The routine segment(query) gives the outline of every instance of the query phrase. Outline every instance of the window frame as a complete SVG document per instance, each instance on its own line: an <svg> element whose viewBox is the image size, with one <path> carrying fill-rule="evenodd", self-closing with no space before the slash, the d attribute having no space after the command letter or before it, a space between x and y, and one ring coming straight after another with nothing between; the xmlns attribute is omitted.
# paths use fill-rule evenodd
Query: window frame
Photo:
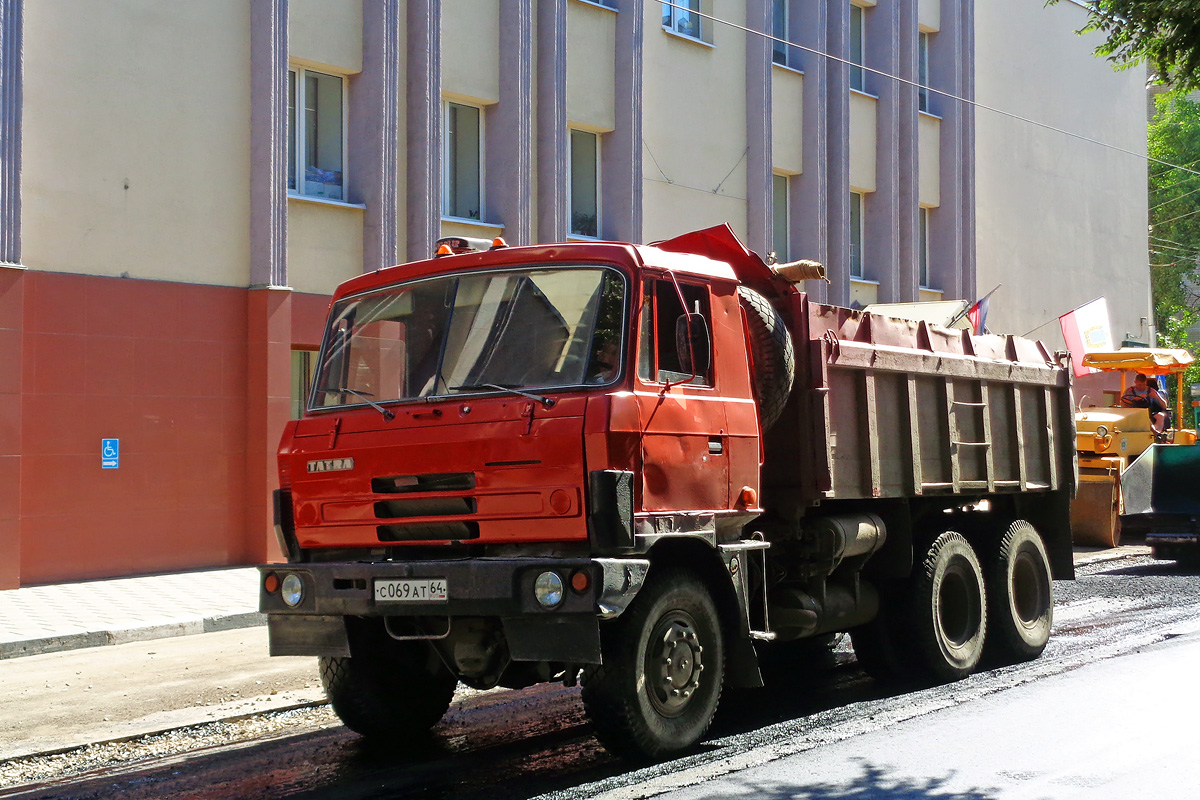
<svg viewBox="0 0 1200 800"><path fill-rule="evenodd" d="M929 54L930 34L919 30L917 47L918 61L918 112L930 113L930 96L929 81L930 77L929 62Z"/></svg>
<svg viewBox="0 0 1200 800"><path fill-rule="evenodd" d="M348 81L346 75L309 68L299 64L288 64L288 94L289 110L287 114L285 152L290 171L285 180L289 196L326 202L347 204L350 172L348 158ZM341 85L340 124L341 197L337 198L308 193L305 176L306 126L302 124L300 117L305 105L307 91L305 77L307 73L337 79Z"/></svg>
<svg viewBox="0 0 1200 800"><path fill-rule="evenodd" d="M601 179L602 175L601 160L600 133L580 128L568 128L568 162L567 179L568 233L569 237L578 237L592 239L598 239L602 230L602 192ZM592 235L576 231L574 222L575 216L574 196L575 170L575 133L591 136L594 149L594 170L593 183L595 190L592 200L595 208L595 231Z"/></svg>
<svg viewBox="0 0 1200 800"><path fill-rule="evenodd" d="M790 201L791 175L775 172L772 176L772 247L775 252L777 261L784 262L790 260L791 238L790 223ZM780 193L779 181L782 181L782 190L783 206L781 215L778 201ZM780 248L782 227L782 251Z"/></svg>
<svg viewBox="0 0 1200 800"><path fill-rule="evenodd" d="M713 336L713 304L708 285L702 282L693 282L688 275L678 282L679 291L683 291L685 287L698 290L703 294L704 306L700 312L708 328L709 338L708 369L706 374L696 373L691 381L677 380L663 377L660 355L664 335L673 340L675 331L668 331L664 334L659 325L661 312L658 292L660 286L673 297L676 290L675 282L669 274L649 274L642 281L642 292L637 331L637 348L634 367L639 381L646 385L665 386L680 386L696 389L710 390L715 389L717 380ZM648 362L642 362L645 355L649 356ZM645 324L650 319L650 328ZM682 309L687 313L686 304Z"/></svg>
<svg viewBox="0 0 1200 800"><path fill-rule="evenodd" d="M931 289L929 238L929 213L930 209L924 206L919 206L917 218L918 232L918 289Z"/></svg>
<svg viewBox="0 0 1200 800"><path fill-rule="evenodd" d="M850 65L849 80L849 88L854 91L866 93L865 75L866 21L866 11L863 7L850 3L849 16L849 30L850 38L847 59ZM857 59L855 52L855 43L857 33ZM854 19L857 13L857 23Z"/></svg>
<svg viewBox="0 0 1200 800"><path fill-rule="evenodd" d="M687 5L686 10L666 3L661 3L661 17L663 30L673 35L704 44L710 45L711 27L702 13L707 13L704 8L704 0L673 0L680 5ZM679 27L682 16L695 13L696 26L698 30L695 34L683 31Z"/></svg>
<svg viewBox="0 0 1200 800"><path fill-rule="evenodd" d="M865 193L852 191L849 200L849 227L850 239L848 256L850 278L861 279L865 278L863 246L865 239ZM857 215L857 224L854 223Z"/></svg>
<svg viewBox="0 0 1200 800"><path fill-rule="evenodd" d="M772 0L771 16L772 22L772 63L789 68L789 47L790 41L789 37L790 23L790 0ZM777 11L782 9L782 21L777 15ZM779 29L781 21L782 31Z"/></svg>
<svg viewBox="0 0 1200 800"><path fill-rule="evenodd" d="M485 223L484 212L486 206L486 112L485 107L456 99L446 98L442 104L442 193L441 212L444 219L476 224ZM477 217L463 216L451 212L451 170L450 147L450 115L452 106L474 109L478 115L477 158L476 170L477 174L477 194L479 207Z"/></svg>

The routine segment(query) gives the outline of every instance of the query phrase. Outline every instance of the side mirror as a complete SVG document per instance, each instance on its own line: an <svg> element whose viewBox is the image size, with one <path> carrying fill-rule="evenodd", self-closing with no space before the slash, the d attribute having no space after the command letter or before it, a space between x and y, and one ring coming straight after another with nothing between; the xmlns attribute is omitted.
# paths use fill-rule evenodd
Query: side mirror
<svg viewBox="0 0 1200 800"><path fill-rule="evenodd" d="M697 313L684 313L677 318L675 328L676 348L682 370L694 376L707 375L710 365L711 341L704 316Z"/></svg>

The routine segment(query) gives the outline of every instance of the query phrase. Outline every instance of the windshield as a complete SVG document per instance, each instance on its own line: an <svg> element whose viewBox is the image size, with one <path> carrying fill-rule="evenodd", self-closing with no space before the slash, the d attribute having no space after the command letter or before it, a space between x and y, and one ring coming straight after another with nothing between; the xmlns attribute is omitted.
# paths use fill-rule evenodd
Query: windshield
<svg viewBox="0 0 1200 800"><path fill-rule="evenodd" d="M619 374L626 281L616 269L580 266L459 274L414 282L343 300L333 307L309 408L315 409L505 389L539 389L603 384L615 380Z"/></svg>

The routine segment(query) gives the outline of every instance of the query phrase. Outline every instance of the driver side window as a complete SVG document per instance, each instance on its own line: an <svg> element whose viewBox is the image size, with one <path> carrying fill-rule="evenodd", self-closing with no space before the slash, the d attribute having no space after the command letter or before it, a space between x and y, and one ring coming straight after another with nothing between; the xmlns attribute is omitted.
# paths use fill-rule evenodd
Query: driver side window
<svg viewBox="0 0 1200 800"><path fill-rule="evenodd" d="M662 383L686 382L691 385L712 386L712 370L708 365L693 377L691 369L686 367L692 362L688 354L679 350L688 343L677 336L678 320L686 313L699 314L708 330L712 329L707 287L680 282L677 287L672 280L650 279L644 283L643 302L639 325L638 375L643 381ZM696 364L711 365L711 353L702 354L696 353ZM681 293L684 305L680 303Z"/></svg>

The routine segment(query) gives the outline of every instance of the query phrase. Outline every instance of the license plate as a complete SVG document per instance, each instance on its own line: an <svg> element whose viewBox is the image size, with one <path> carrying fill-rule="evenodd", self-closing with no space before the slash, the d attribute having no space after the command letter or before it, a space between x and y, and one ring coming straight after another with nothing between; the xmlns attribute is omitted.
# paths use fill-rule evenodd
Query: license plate
<svg viewBox="0 0 1200 800"><path fill-rule="evenodd" d="M377 603L410 602L447 602L448 583L445 579L435 578L433 579L407 579L375 580L374 585L374 598Z"/></svg>

